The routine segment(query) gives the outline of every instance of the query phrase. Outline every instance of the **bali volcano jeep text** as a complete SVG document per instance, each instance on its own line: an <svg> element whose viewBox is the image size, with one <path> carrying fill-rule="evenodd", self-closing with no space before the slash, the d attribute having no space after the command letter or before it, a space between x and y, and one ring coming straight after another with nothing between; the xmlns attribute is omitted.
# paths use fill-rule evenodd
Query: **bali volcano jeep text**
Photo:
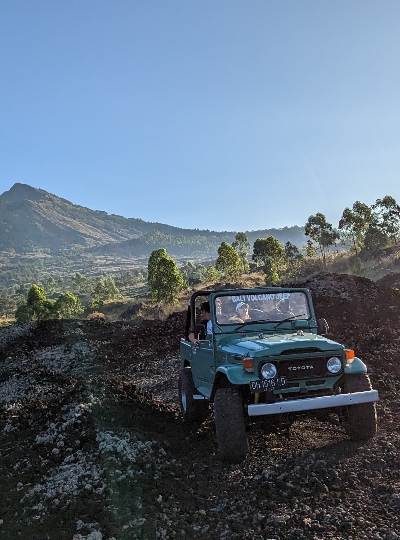
<svg viewBox="0 0 400 540"><path fill-rule="evenodd" d="M366 366L352 351L326 337L327 325L325 319L316 320L310 290L303 288L273 288L198 291L192 295L188 309L186 333L180 344L180 357L179 398L184 421L201 422L205 420L211 403L213 403L219 456L227 460L238 461L244 458L249 449L246 427L250 420L262 420L269 429L291 424L299 414L316 416L322 419L331 418L335 412L351 440L363 440L375 436L377 424L375 403L378 399L378 392L372 389ZM200 302L209 301L213 332L206 335L206 321L196 321Z"/></svg>

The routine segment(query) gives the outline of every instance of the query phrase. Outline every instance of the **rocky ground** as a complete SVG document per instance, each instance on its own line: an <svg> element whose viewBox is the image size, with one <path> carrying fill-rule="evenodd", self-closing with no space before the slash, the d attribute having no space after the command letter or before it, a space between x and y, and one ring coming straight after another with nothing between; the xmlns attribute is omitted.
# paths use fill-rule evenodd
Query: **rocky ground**
<svg viewBox="0 0 400 540"><path fill-rule="evenodd" d="M226 464L218 460L212 415L202 427L189 429L180 419L177 395L178 348L183 329L183 313L174 314L165 322L145 322L139 327L126 322L78 321L48 321L0 329L0 538L32 540L191 539L233 539L394 540L400 538L400 436L398 427L400 379L399 355L400 339L400 294L390 281L375 284L367 279L325 273L306 283L314 295L318 317L325 317L330 325L329 336L352 348L367 362L374 387L381 393L378 405L379 430L376 438L366 443L351 443L338 424L305 420L294 423L289 432L268 433L255 426L249 431L251 452L242 465Z"/></svg>

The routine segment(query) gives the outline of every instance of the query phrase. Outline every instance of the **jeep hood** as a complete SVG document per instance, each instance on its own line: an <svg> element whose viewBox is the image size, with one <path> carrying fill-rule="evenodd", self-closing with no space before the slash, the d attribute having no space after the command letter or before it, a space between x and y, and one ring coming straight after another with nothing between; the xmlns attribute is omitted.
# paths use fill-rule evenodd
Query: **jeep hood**
<svg viewBox="0 0 400 540"><path fill-rule="evenodd" d="M294 353L301 354L301 350L318 349L322 352L336 350L342 354L343 346L336 342L312 333L305 333L301 335L291 333L289 334L278 334L250 337L241 337L227 344L221 344L220 350L228 354L241 355L239 356L248 355L255 357L278 355L285 351L289 352L292 348Z"/></svg>

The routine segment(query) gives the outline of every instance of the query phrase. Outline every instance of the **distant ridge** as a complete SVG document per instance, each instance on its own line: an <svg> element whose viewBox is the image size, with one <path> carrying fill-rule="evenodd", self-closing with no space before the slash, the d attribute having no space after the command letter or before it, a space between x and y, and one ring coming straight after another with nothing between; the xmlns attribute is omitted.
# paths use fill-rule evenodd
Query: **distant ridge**
<svg viewBox="0 0 400 540"><path fill-rule="evenodd" d="M84 249L123 256L133 256L148 255L154 248L165 247L172 254L203 256L213 256L222 241L232 242L236 233L193 229L184 229L164 224L147 222L140 219L128 218L76 205L44 190L32 187L26 184L16 183L11 189L0 195L0 251L28 252L39 248L53 251L71 249ZM288 240L299 246L305 245L304 227L294 227L246 232L251 243L257 238L273 235L283 244Z"/></svg>

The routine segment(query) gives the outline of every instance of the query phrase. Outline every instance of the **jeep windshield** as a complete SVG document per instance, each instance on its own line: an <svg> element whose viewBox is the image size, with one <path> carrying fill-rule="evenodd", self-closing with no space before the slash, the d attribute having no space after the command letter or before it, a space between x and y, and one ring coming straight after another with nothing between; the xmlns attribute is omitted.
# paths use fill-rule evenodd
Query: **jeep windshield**
<svg viewBox="0 0 400 540"><path fill-rule="evenodd" d="M298 319L307 320L310 318L310 311L306 294L300 291L290 292L253 293L251 294L238 292L236 295L222 295L215 298L215 303L216 323L219 325L242 325L269 322L274 322L281 323Z"/></svg>

